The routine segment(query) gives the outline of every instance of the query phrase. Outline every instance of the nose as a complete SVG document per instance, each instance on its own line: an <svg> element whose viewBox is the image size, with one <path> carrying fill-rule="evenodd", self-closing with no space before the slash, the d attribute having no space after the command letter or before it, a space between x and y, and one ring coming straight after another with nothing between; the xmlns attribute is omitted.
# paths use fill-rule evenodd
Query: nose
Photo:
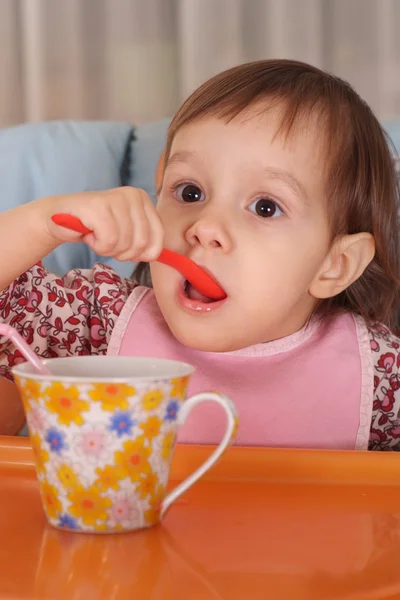
<svg viewBox="0 0 400 600"><path fill-rule="evenodd" d="M192 247L199 246L203 247L205 249L217 249L225 253L230 251L233 245L231 236L230 235L225 224L221 220L216 217L208 216L199 216L201 217L186 231L186 240Z"/></svg>

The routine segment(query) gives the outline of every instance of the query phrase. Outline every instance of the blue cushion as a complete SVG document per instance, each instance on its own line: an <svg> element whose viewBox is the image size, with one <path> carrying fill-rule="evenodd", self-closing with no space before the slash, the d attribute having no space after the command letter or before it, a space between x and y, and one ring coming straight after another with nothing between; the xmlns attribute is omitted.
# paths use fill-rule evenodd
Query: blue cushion
<svg viewBox="0 0 400 600"><path fill-rule="evenodd" d="M397 153L400 153L400 120L394 120L388 121L383 123L383 127L388 134L396 149Z"/></svg>
<svg viewBox="0 0 400 600"><path fill-rule="evenodd" d="M129 185L144 189L155 202L156 196L155 174L157 165L165 145L167 131L170 121L170 119L157 122L138 126L135 129L135 138L132 142L132 151L131 155L132 159L130 172Z"/></svg>

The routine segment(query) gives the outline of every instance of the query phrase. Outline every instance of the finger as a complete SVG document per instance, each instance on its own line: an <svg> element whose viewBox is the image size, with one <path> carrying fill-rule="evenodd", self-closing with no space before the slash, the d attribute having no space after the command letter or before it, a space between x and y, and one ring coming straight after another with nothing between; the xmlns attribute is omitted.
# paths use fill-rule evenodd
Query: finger
<svg viewBox="0 0 400 600"><path fill-rule="evenodd" d="M143 202L146 194L141 190L126 188L130 190L126 198L127 200L128 214L126 218L128 219L132 229L130 243L123 248L121 246L118 253L114 257L121 261L137 261L138 257L147 249L150 237L150 227L146 213L144 210Z"/></svg>
<svg viewBox="0 0 400 600"><path fill-rule="evenodd" d="M151 225L149 221L148 216L145 210L145 205L142 197L139 197L138 202L131 206L131 210L133 222L133 242L131 250L131 260L138 261L140 256L147 250L150 242Z"/></svg>
<svg viewBox="0 0 400 600"><path fill-rule="evenodd" d="M163 248L165 234L163 225L158 213L155 208L150 199L144 204L144 211L147 216L148 222L150 227L149 238L147 247L138 258L139 261L150 262L156 260L159 256Z"/></svg>
<svg viewBox="0 0 400 600"><path fill-rule="evenodd" d="M132 247L133 239L133 232L134 226L129 202L123 195L120 199L118 198L113 199L111 206L111 210L118 229L118 239L114 251L114 255L117 259L121 255L130 251Z"/></svg>
<svg viewBox="0 0 400 600"><path fill-rule="evenodd" d="M109 204L99 204L92 210L91 217L91 227L93 230L93 234L89 234L83 239L92 249L96 253L103 256L113 256L118 242L119 233L117 224ZM94 237L93 241L90 240L90 235Z"/></svg>
<svg viewBox="0 0 400 600"><path fill-rule="evenodd" d="M67 228L56 224L52 222L50 222L47 227L48 233L54 238L60 242L78 242L83 241L85 236L82 235L82 233L79 233ZM88 234L89 236L93 234Z"/></svg>

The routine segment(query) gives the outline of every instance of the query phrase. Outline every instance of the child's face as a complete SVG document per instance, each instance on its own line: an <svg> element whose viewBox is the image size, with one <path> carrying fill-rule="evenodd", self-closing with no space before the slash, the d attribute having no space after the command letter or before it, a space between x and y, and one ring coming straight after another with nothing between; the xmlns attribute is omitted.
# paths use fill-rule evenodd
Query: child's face
<svg viewBox="0 0 400 600"><path fill-rule="evenodd" d="M185 297L182 278L178 272L154 262L151 268L155 293L161 310L170 328L177 339L188 346L207 351L229 351L283 337L301 329L316 303L309 289L321 269L330 247L330 233L327 220L324 184L324 167L322 142L310 124L304 123L286 140L276 132L281 119L277 108L260 117L254 109L227 124L217 118L205 118L181 128L174 139L159 198L158 209L166 230L165 246L188 256L210 273L226 291L227 299L218 303L203 303L192 289L187 289L190 298Z"/></svg>

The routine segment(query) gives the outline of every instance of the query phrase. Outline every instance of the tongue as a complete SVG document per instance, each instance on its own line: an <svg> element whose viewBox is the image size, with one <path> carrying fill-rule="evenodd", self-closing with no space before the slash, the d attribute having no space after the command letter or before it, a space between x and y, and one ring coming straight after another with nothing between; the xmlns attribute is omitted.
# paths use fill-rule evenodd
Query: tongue
<svg viewBox="0 0 400 600"><path fill-rule="evenodd" d="M195 288L189 283L187 283L187 294L190 299L200 301L204 303L209 303L213 301L208 297L202 294Z"/></svg>

